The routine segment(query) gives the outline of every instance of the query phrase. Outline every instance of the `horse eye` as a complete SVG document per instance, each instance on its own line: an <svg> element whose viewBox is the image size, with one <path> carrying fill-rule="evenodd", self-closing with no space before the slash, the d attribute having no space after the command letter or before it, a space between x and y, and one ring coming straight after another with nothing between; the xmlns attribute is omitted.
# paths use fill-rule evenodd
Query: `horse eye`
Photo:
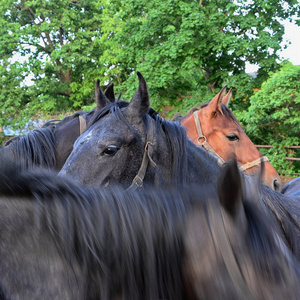
<svg viewBox="0 0 300 300"><path fill-rule="evenodd" d="M115 155L120 148L115 146L109 146L102 152L106 155L112 156Z"/></svg>
<svg viewBox="0 0 300 300"><path fill-rule="evenodd" d="M235 134L231 134L225 137L230 141L240 140L239 139L239 137Z"/></svg>

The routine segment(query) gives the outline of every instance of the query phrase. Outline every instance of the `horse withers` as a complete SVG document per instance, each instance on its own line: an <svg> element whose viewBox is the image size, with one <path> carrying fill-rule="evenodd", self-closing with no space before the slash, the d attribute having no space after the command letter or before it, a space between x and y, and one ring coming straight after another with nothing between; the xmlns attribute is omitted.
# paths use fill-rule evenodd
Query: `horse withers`
<svg viewBox="0 0 300 300"><path fill-rule="evenodd" d="M225 96L226 86L209 102L203 104L199 110L195 108L191 110L184 116L180 118L180 124L187 128L187 135L194 143L202 147L215 156L221 164L235 157L239 163L242 171L251 176L258 176L260 173L260 164L263 159L265 163L265 171L262 179L264 184L268 185L272 190L280 191L282 186L280 176L268 160L268 158L260 153L252 142L243 130L240 124L228 106L231 96L231 89Z"/></svg>

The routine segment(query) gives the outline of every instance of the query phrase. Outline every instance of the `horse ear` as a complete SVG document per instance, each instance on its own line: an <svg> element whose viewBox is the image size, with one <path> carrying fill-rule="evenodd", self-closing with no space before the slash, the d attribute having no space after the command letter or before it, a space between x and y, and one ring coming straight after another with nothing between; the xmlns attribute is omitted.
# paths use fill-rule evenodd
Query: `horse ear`
<svg viewBox="0 0 300 300"><path fill-rule="evenodd" d="M226 95L222 98L222 102L221 103L226 105L228 108L232 95L232 90L230 87L230 89Z"/></svg>
<svg viewBox="0 0 300 300"><path fill-rule="evenodd" d="M205 109L209 114L213 114L217 112L219 112L223 115L221 107L222 100L226 91L226 86L227 88L226 84L221 90L209 103L206 107Z"/></svg>
<svg viewBox="0 0 300 300"><path fill-rule="evenodd" d="M236 158L224 165L221 175L219 179L218 188L219 199L221 204L228 213L234 218L238 213L242 204L243 194L243 184L240 172L238 168Z"/></svg>
<svg viewBox="0 0 300 300"><path fill-rule="evenodd" d="M137 116L141 117L146 114L147 114L150 106L150 102L147 84L144 78L140 72L136 72L139 80L139 85L136 91L129 104L128 109L128 110L132 116Z"/></svg>
<svg viewBox="0 0 300 300"><path fill-rule="evenodd" d="M113 82L111 82L107 87L104 94L105 94L105 95L110 101L111 102L115 102L114 87Z"/></svg>
<svg viewBox="0 0 300 300"><path fill-rule="evenodd" d="M120 92L116 100L116 102L120 101L122 93L123 92Z"/></svg>
<svg viewBox="0 0 300 300"><path fill-rule="evenodd" d="M96 111L98 111L102 108L106 106L108 104L112 102L102 91L100 87L100 81L98 78L96 82L95 94L97 107L96 106Z"/></svg>

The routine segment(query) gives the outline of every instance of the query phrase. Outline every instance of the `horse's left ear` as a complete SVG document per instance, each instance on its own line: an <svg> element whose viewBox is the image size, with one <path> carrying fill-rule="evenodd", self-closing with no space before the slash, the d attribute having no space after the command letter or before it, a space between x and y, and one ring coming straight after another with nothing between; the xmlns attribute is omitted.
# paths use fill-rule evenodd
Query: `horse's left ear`
<svg viewBox="0 0 300 300"><path fill-rule="evenodd" d="M137 117L141 117L146 114L147 114L150 106L150 102L147 84L144 78L140 72L137 72L138 77L139 81L139 86L130 102L127 111L131 114L129 115Z"/></svg>
<svg viewBox="0 0 300 300"><path fill-rule="evenodd" d="M233 217L237 215L241 208L243 199L243 184L240 172L237 165L236 158L224 165L221 175L219 179L218 188L219 199L221 204L228 213Z"/></svg>
<svg viewBox="0 0 300 300"><path fill-rule="evenodd" d="M228 107L232 96L232 90L230 87L230 89L226 95L222 98L222 102L220 102Z"/></svg>
<svg viewBox="0 0 300 300"><path fill-rule="evenodd" d="M105 95L110 101L111 102L115 102L114 86L113 82L111 82L107 87L104 94L105 94Z"/></svg>
<svg viewBox="0 0 300 300"><path fill-rule="evenodd" d="M222 114L223 114L221 107L222 100L226 91L227 86L224 86L221 90L209 103L205 108L206 113L211 114L209 115L219 112Z"/></svg>
<svg viewBox="0 0 300 300"><path fill-rule="evenodd" d="M96 108L97 111L104 107L108 104L115 101L114 95L111 100L110 98L106 96L106 93L104 94L101 89L100 86L100 81L98 78L96 82L95 94L97 107ZM111 93L113 93L113 85L112 82L107 88L108 92L108 96L109 94L111 97Z"/></svg>

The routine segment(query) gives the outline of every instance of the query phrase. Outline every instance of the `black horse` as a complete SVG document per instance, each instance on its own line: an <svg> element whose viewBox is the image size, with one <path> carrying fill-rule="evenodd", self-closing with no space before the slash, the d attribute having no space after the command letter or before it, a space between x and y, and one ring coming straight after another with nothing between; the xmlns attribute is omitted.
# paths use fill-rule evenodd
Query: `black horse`
<svg viewBox="0 0 300 300"><path fill-rule="evenodd" d="M135 190L128 191L116 186L96 190L84 188L66 178L60 178L46 171L32 171L22 172L4 163L0 173L0 251L1 255L0 266L3 291L13 299L194 299L297 299L299 295L299 266L272 230L272 222L262 215L251 197L256 196L252 189L245 191L236 164L225 165L217 190L209 184L186 188Z"/></svg>
<svg viewBox="0 0 300 300"><path fill-rule="evenodd" d="M106 96L104 100L99 84L99 80L97 80L95 93L97 106L91 112L77 112L71 116L66 117L60 121L49 121L40 128L32 131L28 135L13 138L7 141L4 147L0 148L0 155L4 154L12 159L22 165L24 169L35 167L41 167L49 169L54 169L58 171L62 168L68 156L71 152L75 141L85 130L87 126L87 122L92 118L93 114L107 104L106 101L110 103L115 101L113 86L111 83L107 88L105 92Z"/></svg>
<svg viewBox="0 0 300 300"><path fill-rule="evenodd" d="M299 202L300 200L300 177L297 177L284 185L282 189L282 193L290 197L296 198Z"/></svg>
<svg viewBox="0 0 300 300"><path fill-rule="evenodd" d="M149 96L146 81L139 72L139 86L130 103L126 102L118 102L107 105L94 115L86 132L78 138L74 145L74 148L59 175L68 175L83 184L96 186L114 184L120 184L126 188L135 188L147 184L153 184L157 186L175 186L179 184L204 183L216 184L217 179L221 169L214 157L193 143L187 138L185 129L177 123L164 120L150 108ZM262 210L265 214L274 219L278 233L300 262L300 202L271 190L265 186L261 186L258 197ZM246 177L248 182L252 179Z"/></svg>
<svg viewBox="0 0 300 300"><path fill-rule="evenodd" d="M188 139L184 128L177 123L164 120L150 108L149 96L146 82L142 75L138 72L139 86L130 103L124 101L112 103L95 113L86 132L78 138L74 145L74 149L59 174L70 176L81 183L96 186L114 184L120 184L128 188L133 182L133 186L140 186L147 183L162 186L189 183L195 183L216 182L221 168L213 156L194 144Z"/></svg>

